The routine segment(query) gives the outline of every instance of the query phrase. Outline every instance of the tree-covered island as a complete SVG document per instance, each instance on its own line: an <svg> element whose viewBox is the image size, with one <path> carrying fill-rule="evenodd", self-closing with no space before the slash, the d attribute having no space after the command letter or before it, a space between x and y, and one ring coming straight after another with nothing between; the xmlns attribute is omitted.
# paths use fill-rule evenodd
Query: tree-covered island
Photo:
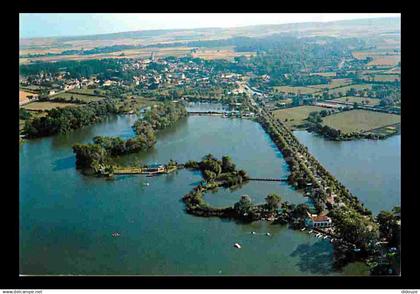
<svg viewBox="0 0 420 294"><path fill-rule="evenodd" d="M157 105L144 113L144 115L137 120L132 127L135 133L135 137L125 140L118 137L108 137L98 136L93 139L93 143L89 144L74 144L73 151L76 155L76 167L86 173L92 173L98 175L112 175L117 166L113 162L112 158L116 156L150 149L156 142L156 132L171 126L181 119L187 116L186 110L183 104L179 103L168 102L160 105Z"/></svg>

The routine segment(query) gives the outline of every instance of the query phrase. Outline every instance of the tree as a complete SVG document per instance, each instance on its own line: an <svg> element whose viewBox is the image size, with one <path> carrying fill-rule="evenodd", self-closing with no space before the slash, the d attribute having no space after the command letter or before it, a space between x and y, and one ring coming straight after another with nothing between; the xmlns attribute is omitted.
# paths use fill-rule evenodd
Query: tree
<svg viewBox="0 0 420 294"><path fill-rule="evenodd" d="M265 199L266 203L266 207L271 211L273 211L277 209L278 208L281 201L281 197L278 195L274 193L267 195L267 197Z"/></svg>
<svg viewBox="0 0 420 294"><path fill-rule="evenodd" d="M380 238L385 238L389 243L389 245L394 246L399 245L400 233L400 219L398 209L391 211L382 211L377 215L376 219L379 225Z"/></svg>
<svg viewBox="0 0 420 294"><path fill-rule="evenodd" d="M222 159L222 172L231 172L235 171L236 167L229 156L223 156Z"/></svg>
<svg viewBox="0 0 420 294"><path fill-rule="evenodd" d="M369 218L364 216L355 210L347 207L331 210L329 216L334 220L334 224L337 234L341 236L345 240L355 245L359 248L365 250L369 250L374 243L378 240L379 234L378 228L376 224Z"/></svg>
<svg viewBox="0 0 420 294"><path fill-rule="evenodd" d="M238 202L235 203L234 206L235 211L240 214L243 215L244 213L248 213L253 204L251 198L247 195L243 195Z"/></svg>
<svg viewBox="0 0 420 294"><path fill-rule="evenodd" d="M301 203L293 207L292 212L293 216L296 218L305 218L307 215L308 210L309 212L309 207L305 204Z"/></svg>
<svg viewBox="0 0 420 294"><path fill-rule="evenodd" d="M210 153L208 154L203 157L203 161L208 160L215 160L215 157Z"/></svg>
<svg viewBox="0 0 420 294"><path fill-rule="evenodd" d="M19 111L19 119L26 120L30 118L32 117L30 116L32 116L30 112L23 108L20 108Z"/></svg>

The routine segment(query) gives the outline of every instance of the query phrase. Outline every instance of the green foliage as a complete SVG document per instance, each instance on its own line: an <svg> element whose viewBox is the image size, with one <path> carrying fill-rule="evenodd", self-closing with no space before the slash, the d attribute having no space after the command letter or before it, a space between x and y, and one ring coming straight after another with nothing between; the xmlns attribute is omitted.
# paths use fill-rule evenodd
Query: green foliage
<svg viewBox="0 0 420 294"><path fill-rule="evenodd" d="M51 135L59 133L66 133L72 130L80 128L89 125L98 121L104 116L113 113L118 113L114 101L105 98L104 100L90 103L84 106L78 107L55 108L47 111L47 116L43 117L37 117L31 120L26 121L24 129L24 133L29 137L39 137Z"/></svg>
<svg viewBox="0 0 420 294"><path fill-rule="evenodd" d="M228 156L223 156L222 159L222 172L224 173L228 172L232 172L236 170L236 166L235 165L232 161L232 159Z"/></svg>
<svg viewBox="0 0 420 294"><path fill-rule="evenodd" d="M156 131L162 129L171 125L181 118L188 114L182 104L167 103L163 105L159 105L145 113L144 117L137 120L133 126L136 136L125 141L118 137L110 137L98 136L93 138L93 144L84 145L76 144L73 148L74 153L76 153L76 158L80 163L80 168L93 168L96 172L104 169L103 162L109 163L112 156L121 155L133 152L146 150L152 147L156 142Z"/></svg>
<svg viewBox="0 0 420 294"><path fill-rule="evenodd" d="M370 250L379 237L379 233L377 225L372 219L368 217L361 214L355 210L347 207L343 208L332 209L328 215L334 220L334 224L336 232L345 240L355 245L359 248L363 250Z"/></svg>
<svg viewBox="0 0 420 294"><path fill-rule="evenodd" d="M23 108L20 108L19 111L19 119L24 120L28 120L32 116L30 112Z"/></svg>
<svg viewBox="0 0 420 294"><path fill-rule="evenodd" d="M378 222L379 226L380 237L385 239L389 242L389 246L400 246L400 239L401 227L400 222L399 207L393 210L392 212L388 211L382 211L377 215L376 220Z"/></svg>
<svg viewBox="0 0 420 294"><path fill-rule="evenodd" d="M265 199L267 208L272 211L276 210L278 208L281 201L281 197L278 195L274 193L267 195L267 197Z"/></svg>
<svg viewBox="0 0 420 294"><path fill-rule="evenodd" d="M20 74L27 76L30 75L36 75L42 73L56 74L64 70L69 73L69 77L72 78L89 77L95 74L100 74L100 80L107 79L120 75L123 64L128 61L121 59L91 59L93 60L75 61L68 61L46 62L42 62L20 65Z"/></svg>
<svg viewBox="0 0 420 294"><path fill-rule="evenodd" d="M109 155L105 148L97 144L75 144L73 147L73 151L76 155L76 167L80 169L92 169L96 173L103 173L106 169L110 170L109 163L110 165L109 159Z"/></svg>
<svg viewBox="0 0 420 294"><path fill-rule="evenodd" d="M243 215L247 213L249 213L250 210L253 205L251 198L247 195L243 195L245 196L241 196L240 200L234 204L234 209L238 214Z"/></svg>

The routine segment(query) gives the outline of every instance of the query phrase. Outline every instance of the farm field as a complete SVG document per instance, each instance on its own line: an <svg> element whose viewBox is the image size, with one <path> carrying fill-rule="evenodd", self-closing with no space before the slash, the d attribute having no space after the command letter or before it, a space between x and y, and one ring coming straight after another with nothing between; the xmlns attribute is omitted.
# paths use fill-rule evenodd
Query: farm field
<svg viewBox="0 0 420 294"><path fill-rule="evenodd" d="M393 82L396 80L400 81L400 75L398 74L376 74L374 75L364 75L363 78L364 80L369 81L372 79L373 79L373 81Z"/></svg>
<svg viewBox="0 0 420 294"><path fill-rule="evenodd" d="M299 86L295 87L289 86L276 86L278 87L274 87L275 91L291 94L312 94L317 92L321 90L320 89L308 87Z"/></svg>
<svg viewBox="0 0 420 294"><path fill-rule="evenodd" d="M135 49L131 49L108 53L85 55L76 55L48 56L38 57L22 58L18 59L20 64L26 64L32 61L53 62L67 60L89 60L94 59L117 58L145 58L150 57L153 52L156 57L162 57L173 56L178 57L190 55L193 48L189 47L170 47L166 48L150 47L151 48ZM206 59L232 59L237 56L249 56L253 54L252 52L236 52L232 49L222 49L218 50L203 47L192 56Z"/></svg>
<svg viewBox="0 0 420 294"><path fill-rule="evenodd" d="M59 98L64 99L67 101L71 101L73 96L73 99L78 99L86 103L94 101L98 101L104 99L104 97L100 96L91 96L87 95L79 94L68 92L63 92L65 93L61 93L51 96L51 98L49 99L53 100Z"/></svg>
<svg viewBox="0 0 420 294"><path fill-rule="evenodd" d="M310 73L310 75L315 75L327 77L334 77L336 76L336 72L320 72L316 73Z"/></svg>
<svg viewBox="0 0 420 294"><path fill-rule="evenodd" d="M21 90L22 88L22 90L31 92L31 91L35 93L41 91L39 90L45 89L45 87L34 85L30 85L28 86L20 87Z"/></svg>
<svg viewBox="0 0 420 294"><path fill-rule="evenodd" d="M100 96L104 94L104 91L99 89L81 88L79 89L75 89L68 91L67 92L67 93L82 94L95 95ZM95 94L95 91L99 91L99 95Z"/></svg>
<svg viewBox="0 0 420 294"><path fill-rule="evenodd" d="M347 97L342 97L331 100L327 100L330 101L345 103L349 103L352 104L356 102L356 103L363 104L361 103L365 102L365 104L372 106L378 105L380 103L380 99L363 97L349 96L345 96Z"/></svg>
<svg viewBox="0 0 420 294"><path fill-rule="evenodd" d="M284 123L289 127L296 127L302 125L309 115L312 112L324 110L325 108L314 106L299 106L297 107L289 108L277 110L273 112L274 117L278 119Z"/></svg>
<svg viewBox="0 0 420 294"><path fill-rule="evenodd" d="M328 91L329 94L337 94L341 93L345 96L346 92L352 88L353 88L358 91L363 90L371 89L373 85L369 84L353 84L347 86L335 88Z"/></svg>
<svg viewBox="0 0 420 294"><path fill-rule="evenodd" d="M34 94L34 93L26 91L20 90L19 91L19 103L25 103L29 102L31 98Z"/></svg>
<svg viewBox="0 0 420 294"><path fill-rule="evenodd" d="M61 108L70 106L71 107L76 107L80 106L80 104L68 103L55 102L41 101L35 101L37 102L32 102L21 107L23 108L30 111L43 111L50 110L56 108Z"/></svg>
<svg viewBox="0 0 420 294"><path fill-rule="evenodd" d="M382 56L389 55L395 55L395 56L399 55L399 52L394 52L393 49L398 49L399 47L397 46L393 48L378 48L371 50L357 51L353 51L352 53L353 57L357 59L362 60L366 59L368 57Z"/></svg>
<svg viewBox="0 0 420 294"><path fill-rule="evenodd" d="M381 55L377 56L373 56L373 60L366 65L370 66L394 66L398 64L401 60L401 56L399 55Z"/></svg>
<svg viewBox="0 0 420 294"><path fill-rule="evenodd" d="M313 85L307 86L311 88L322 89L326 88L327 89L331 89L343 86L348 85L352 83L352 79L347 79L333 79L329 82L331 83L325 84Z"/></svg>
<svg viewBox="0 0 420 294"><path fill-rule="evenodd" d="M231 60L235 57L240 56L244 56L249 57L254 55L256 53L250 52L235 52L233 48L234 47L222 48L218 49L208 48L200 49L191 54L193 58L199 58L211 60L214 59L226 59Z"/></svg>
<svg viewBox="0 0 420 294"><path fill-rule="evenodd" d="M147 99L140 97L131 97L133 98L126 99L120 102L118 102L117 106L121 111L125 112L136 111L143 107L150 106L161 103L155 100Z"/></svg>
<svg viewBox="0 0 420 294"><path fill-rule="evenodd" d="M394 125L400 123L400 116L398 115L378 112L363 110L351 110L349 111L342 112L325 117L322 124L328 126L332 128L341 130L343 133L358 132L364 132L389 126Z"/></svg>
<svg viewBox="0 0 420 294"><path fill-rule="evenodd" d="M142 58L149 57L153 51L156 57L173 56L177 57L184 56L190 54L192 48L186 47L152 48L138 49L131 49L108 53L85 55L73 55L51 56L38 57L24 58L19 59L20 64L26 64L32 61L54 62L58 61L69 60L89 60L94 59L117 58Z"/></svg>
<svg viewBox="0 0 420 294"><path fill-rule="evenodd" d="M389 48L390 49L386 49L380 50L380 49L372 51L356 51L352 52L353 57L360 60L364 60L368 57L370 57L374 59L367 64L369 66L393 66L397 65L400 61L401 60L401 56L399 52L395 52ZM399 49L399 46L395 47Z"/></svg>
<svg viewBox="0 0 420 294"><path fill-rule="evenodd" d="M383 72L383 73L388 74L401 74L401 68L397 66L395 67L394 67L390 69Z"/></svg>

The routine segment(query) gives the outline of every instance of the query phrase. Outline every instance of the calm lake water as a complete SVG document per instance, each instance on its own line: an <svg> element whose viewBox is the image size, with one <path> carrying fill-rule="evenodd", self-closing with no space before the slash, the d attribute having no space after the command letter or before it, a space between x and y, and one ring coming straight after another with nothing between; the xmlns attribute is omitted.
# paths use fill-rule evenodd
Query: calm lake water
<svg viewBox="0 0 420 294"><path fill-rule="evenodd" d="M382 210L390 210L395 206L400 206L401 200L401 135L392 136L384 140L359 140L343 142L330 141L312 133L305 131L294 131L295 135L301 143L308 147L309 150L320 162L328 170L356 196L376 215Z"/></svg>
<svg viewBox="0 0 420 294"><path fill-rule="evenodd" d="M20 146L20 274L175 275L351 275L366 274L366 267L358 262L338 271L332 268L333 256L331 244L302 232L290 230L285 226L262 223L242 224L217 218L201 218L186 214L181 199L201 178L199 174L186 170L181 170L173 174L150 178L139 176L120 176L113 180L83 176L75 168L75 158L70 147L76 142L90 142L95 135L119 136L126 138L134 135L130 127L135 122L136 116L112 117L97 125L74 131L70 134L32 140ZM139 161L146 163L158 162L164 163L171 159L183 162L190 159L199 160L203 155L211 153L218 157L227 154L231 155L238 167L247 170L250 175L257 177L286 177L288 173L287 165L269 137L257 122L246 120L199 116L190 116L171 129L160 132L158 142L150 152L130 155L117 159L127 164ZM209 202L219 206L232 205L242 194L248 194L256 202L261 202L269 192L279 193L283 199L296 203L306 202L305 198L284 183L265 183L251 182L238 190L232 192L222 189L205 197ZM239 251L232 246L237 241L243 246ZM113 238L112 232L119 232L121 237ZM251 235L250 231L256 231L258 235Z"/></svg>

